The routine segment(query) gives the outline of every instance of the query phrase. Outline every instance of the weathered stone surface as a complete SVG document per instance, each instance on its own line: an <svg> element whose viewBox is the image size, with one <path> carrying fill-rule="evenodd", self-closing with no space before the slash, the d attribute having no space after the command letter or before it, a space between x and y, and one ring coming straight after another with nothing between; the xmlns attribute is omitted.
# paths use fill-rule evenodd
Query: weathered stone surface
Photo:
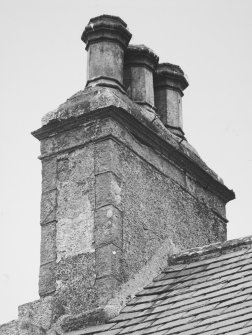
<svg viewBox="0 0 252 335"><path fill-rule="evenodd" d="M84 124L83 127L74 129L74 131L66 130L66 132L59 133L58 135L50 138L46 138L41 141L41 151L42 157L46 157L53 154L58 153L63 153L72 148L78 146L89 143L92 139L94 137L95 131L97 124L96 120L92 120Z"/></svg>
<svg viewBox="0 0 252 335"><path fill-rule="evenodd" d="M57 176L56 170L57 168L57 162L55 157L51 158L42 160L42 192L44 193L48 191L54 190L56 188Z"/></svg>
<svg viewBox="0 0 252 335"><path fill-rule="evenodd" d="M95 247L97 248L111 243L120 248L122 248L122 236L123 232L122 221L122 214L117 208L112 205L108 205L100 208L96 210L95 217L95 232L94 230Z"/></svg>
<svg viewBox="0 0 252 335"><path fill-rule="evenodd" d="M159 111L161 118L161 119L165 126L170 127L180 128L183 129L182 110L182 101L180 93L176 91L168 90L163 90L155 92L155 99L156 101L160 101L159 106Z"/></svg>
<svg viewBox="0 0 252 335"><path fill-rule="evenodd" d="M137 126L138 131L137 136L140 136L142 131L148 132L148 137L144 140L150 143L153 148L157 150L157 137L159 145L162 145L162 151L166 151L166 158L169 152L173 152L170 156L172 161L178 166L183 169L186 167L187 172L194 175L201 184L211 184L212 189L223 197L226 202L234 198L234 193L226 188L220 178L203 162L194 148L185 140L182 141L172 134L156 116L152 111L145 109L134 103L125 95L121 94L118 90L110 88L98 87L83 90L74 95L63 104L59 106L57 110L47 114L43 119L43 127L32 134L42 141L41 151L44 156L59 150L65 150L78 144L90 141L96 136L96 131L94 131L94 124L96 125L95 129L99 131L99 125L100 121L96 117L102 111L105 115L109 110L116 112L121 118L120 114L124 113L123 123L133 132L132 124L127 124L127 119L131 118ZM66 132L74 128L78 128L80 125L78 118L87 119L86 129L81 136L79 131L69 132L68 137L71 138L71 145L65 141L65 133L62 133L62 126L66 127ZM154 142L153 133L157 136ZM58 132L60 136L49 136L57 134ZM89 121L92 114L93 121ZM49 141L46 137L50 137Z"/></svg>
<svg viewBox="0 0 252 335"><path fill-rule="evenodd" d="M42 193L41 200L41 216L40 214L41 225L43 225L56 220L56 215L57 197L56 190L52 190L44 193Z"/></svg>
<svg viewBox="0 0 252 335"><path fill-rule="evenodd" d="M7 323L0 325L0 334L3 335L19 335L18 328L18 320L14 320Z"/></svg>
<svg viewBox="0 0 252 335"><path fill-rule="evenodd" d="M100 40L99 43L90 45L89 52L89 71L87 80L93 80L100 77L100 76L104 76L116 80L122 84L123 78L123 59L124 55L123 48L118 44L113 42L107 41L101 42Z"/></svg>
<svg viewBox="0 0 252 335"><path fill-rule="evenodd" d="M153 72L158 62L158 56L150 49L143 45L129 45L125 52L124 73L124 84L127 90L128 94L132 100L143 105L150 107L154 106L154 99L153 76Z"/></svg>
<svg viewBox="0 0 252 335"><path fill-rule="evenodd" d="M121 278L121 249L112 244L109 244L96 248L96 261L95 259L96 265L96 275L98 279L102 277L108 276L112 276L120 280Z"/></svg>
<svg viewBox="0 0 252 335"><path fill-rule="evenodd" d="M40 260L41 264L44 264L55 260L56 258L56 224L55 222L51 222L41 227L41 243L40 256Z"/></svg>
<svg viewBox="0 0 252 335"><path fill-rule="evenodd" d="M169 244L167 255L175 249L177 251L189 247L225 239L226 225L222 217L224 205L210 190L206 190L190 176L163 155L141 141L118 122L110 118L104 118L78 127L49 139L54 144L49 147L48 155L57 153L56 160L56 242L57 257L56 268L56 278L47 271L47 276L53 281L43 279L42 283L47 289L41 288L48 294L52 281L56 286L56 296L58 315L73 315L85 312L107 304L117 311L131 293L134 281L136 287L140 287L146 273L156 275L158 271L153 264L147 271L147 265L160 247ZM48 171L55 171L55 164L48 161ZM88 142L87 133L91 136L92 142ZM219 214L215 214L216 207Z"/></svg>
<svg viewBox="0 0 252 335"><path fill-rule="evenodd" d="M163 124L176 134L184 138L183 128L182 113L182 102L183 90L188 86L188 82L185 77L184 73L180 67L176 65L168 63L162 63L158 65L154 77L155 104L160 117Z"/></svg>
<svg viewBox="0 0 252 335"><path fill-rule="evenodd" d="M120 158L122 166L123 182L122 194L123 218L123 238L124 260L123 268L125 281L143 266L155 252L159 245L163 243L166 239L171 238L174 244L180 249L188 248L220 241L224 241L226 237L226 226L225 222L220 220L212 211L199 201L193 197L177 184L169 178L161 174L155 169L126 148L122 146L120 150Z"/></svg>
<svg viewBox="0 0 252 335"><path fill-rule="evenodd" d="M68 331L77 330L83 328L90 325L95 325L102 324L109 320L103 308L97 308L90 311L78 314L78 315L64 317L62 321L62 328L64 331Z"/></svg>
<svg viewBox="0 0 252 335"><path fill-rule="evenodd" d="M29 335L33 334L33 332L29 333L29 329L33 328L33 325L39 332L39 328L42 331L47 331L51 326L54 320L55 314L55 303L53 297L46 297L20 306L19 305L18 312L20 332L20 335L26 334L28 332Z"/></svg>
<svg viewBox="0 0 252 335"><path fill-rule="evenodd" d="M96 176L96 207L97 209L103 206L109 205L113 205L119 209L121 208L121 183L119 179L112 173L110 172L105 172L107 173L103 173Z"/></svg>
<svg viewBox="0 0 252 335"><path fill-rule="evenodd" d="M95 144L95 174L100 174L108 171L113 172L116 176L120 178L121 174L121 164L117 151L117 144L116 144L114 139L104 139L104 128L107 126L110 128L114 129L114 123L103 120L104 121L100 123L100 128L99 135L103 137L103 139L102 139ZM111 130L107 130L110 132L111 134Z"/></svg>
<svg viewBox="0 0 252 335"><path fill-rule="evenodd" d="M93 146L87 146L68 155L68 156L58 160L58 164L57 203L57 236L56 240L57 248L57 257L58 261L62 258L88 252L94 252L93 243L94 213L94 169Z"/></svg>
<svg viewBox="0 0 252 335"><path fill-rule="evenodd" d="M96 276L95 265L95 254L93 253L86 253L64 258L59 262L57 264L57 285L56 300L57 308L61 311L62 315L67 314L78 314L89 310L98 306L97 299L97 293L94 288Z"/></svg>
<svg viewBox="0 0 252 335"><path fill-rule="evenodd" d="M56 276L55 278L56 265L54 261L51 261L51 262L43 264L40 265L39 282L39 295L42 297L46 296L53 293L56 289Z"/></svg>
<svg viewBox="0 0 252 335"><path fill-rule="evenodd" d="M119 290L120 288L120 281L118 281L118 279L113 276L104 276L106 277L98 278L96 281L96 288L98 303L99 306L101 306L105 307L109 300L113 298Z"/></svg>
<svg viewBox="0 0 252 335"><path fill-rule="evenodd" d="M114 312L119 310L136 287L140 288L145 282L144 278L147 273L150 278L158 273L158 268L151 261L162 246L167 246L166 255L175 250L179 251L189 247L225 239L226 229L225 220L221 218L224 214L224 203L219 198L201 185L182 169L155 148L142 141L136 134L127 131L125 127L111 117L80 125L76 128L50 138L51 144L45 149L46 155L56 155L56 212L55 216L57 261L55 266L56 276L47 269L42 281L42 294L48 294L52 288L55 290L57 318L67 315L78 315L100 307L111 308ZM49 157L47 171L55 171L55 163L49 164ZM219 214L215 214L216 207ZM55 192L50 190L44 193ZM42 274L46 271L42 268Z"/></svg>
<svg viewBox="0 0 252 335"><path fill-rule="evenodd" d="M106 86L109 85L115 86L117 84L121 89L123 76L124 50L127 46L131 37L131 35L127 28L127 24L118 17L109 15L101 15L90 20L89 24L85 29L82 36L82 40L87 44L88 56L88 62L87 85L91 84L92 85L97 84Z"/></svg>

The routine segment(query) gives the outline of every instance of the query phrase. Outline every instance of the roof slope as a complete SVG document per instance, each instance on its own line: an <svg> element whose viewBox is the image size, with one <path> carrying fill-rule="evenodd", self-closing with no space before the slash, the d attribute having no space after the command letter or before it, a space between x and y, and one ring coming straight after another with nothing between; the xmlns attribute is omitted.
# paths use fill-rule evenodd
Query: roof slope
<svg viewBox="0 0 252 335"><path fill-rule="evenodd" d="M252 334L252 237L229 241L222 244L219 243L201 248L190 250L184 253L173 256L169 263L172 263L157 278L133 299L121 312L118 316L105 325L92 327L77 334L113 335L124 334L141 335L145 334L168 335L174 334L187 335L215 335L224 334L233 335Z"/></svg>

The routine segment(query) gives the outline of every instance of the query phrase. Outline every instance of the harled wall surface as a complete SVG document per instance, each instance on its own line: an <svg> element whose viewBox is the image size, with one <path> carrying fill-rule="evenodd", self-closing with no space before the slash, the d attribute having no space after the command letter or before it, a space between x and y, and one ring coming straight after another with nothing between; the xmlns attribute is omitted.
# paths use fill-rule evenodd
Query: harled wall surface
<svg viewBox="0 0 252 335"><path fill-rule="evenodd" d="M56 296L59 314L76 314L93 309L107 302L123 283L133 277L148 261L165 241L170 240L177 250L181 250L220 241L224 241L226 237L226 225L224 203L193 180L184 172L164 157L138 140L119 123L111 118L107 118L64 132L42 141L42 158L43 170L41 214L42 235L41 250L40 295L44 296L52 294Z"/></svg>

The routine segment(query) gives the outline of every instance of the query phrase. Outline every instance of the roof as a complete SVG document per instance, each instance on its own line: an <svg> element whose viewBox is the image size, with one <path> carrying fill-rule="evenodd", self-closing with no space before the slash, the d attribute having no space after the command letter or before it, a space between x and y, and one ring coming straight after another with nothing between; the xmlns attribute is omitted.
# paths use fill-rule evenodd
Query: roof
<svg viewBox="0 0 252 335"><path fill-rule="evenodd" d="M169 261L170 265L132 300L127 305L118 316L111 320L107 324L88 328L77 334L109 335L141 335L145 334L168 335L176 334L185 335L217 335L224 334L233 335L252 334L252 236L241 239L228 241L190 250L173 256Z"/></svg>

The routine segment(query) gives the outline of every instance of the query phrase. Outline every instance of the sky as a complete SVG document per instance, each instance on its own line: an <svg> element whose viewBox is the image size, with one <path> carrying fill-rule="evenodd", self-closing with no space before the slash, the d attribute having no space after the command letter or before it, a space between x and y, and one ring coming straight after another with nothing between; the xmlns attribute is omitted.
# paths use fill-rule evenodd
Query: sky
<svg viewBox="0 0 252 335"><path fill-rule="evenodd" d="M42 0L0 0L0 39L1 43L0 62L0 153L1 157L0 172L0 324L17 318L17 306L38 299L38 287L40 232L39 218L40 210L41 175L41 162L37 159L40 150L39 143L30 133L40 127L41 116L56 108L74 93L84 88L86 81L86 55L85 46L80 38L82 32L92 17L103 14L119 15L127 24L133 36L131 43L144 44L153 49L160 58L160 62L169 62L180 65L189 78L189 86L184 93L183 105L184 130L188 140L197 150L203 159L224 181L227 186L235 191L237 199L227 204L228 232L229 239L252 235L251 221L252 159L252 134L251 130L252 118L251 102L252 92L252 0L160 0L156 1L140 0Z"/></svg>

